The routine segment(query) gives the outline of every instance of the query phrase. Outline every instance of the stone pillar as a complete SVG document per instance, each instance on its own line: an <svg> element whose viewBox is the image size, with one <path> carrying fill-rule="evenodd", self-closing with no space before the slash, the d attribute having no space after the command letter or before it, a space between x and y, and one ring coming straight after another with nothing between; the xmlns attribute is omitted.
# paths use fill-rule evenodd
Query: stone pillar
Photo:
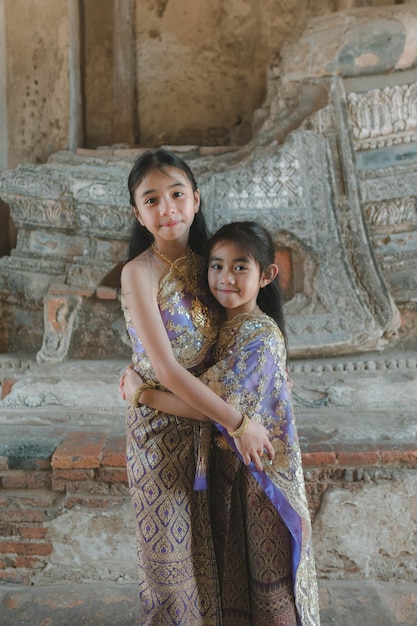
<svg viewBox="0 0 417 626"><path fill-rule="evenodd" d="M7 108L7 56L6 39L5 16L5 0L0 0L0 171L6 170L8 167L8 156L9 152L8 139Z"/></svg>
<svg viewBox="0 0 417 626"><path fill-rule="evenodd" d="M114 0L114 45L113 80L114 116L112 138L113 142L133 144L138 142L136 95L136 63L134 39L134 2L130 0Z"/></svg>
<svg viewBox="0 0 417 626"><path fill-rule="evenodd" d="M84 133L83 128L82 101L81 77L80 62L80 15L79 0L68 0L69 28L69 132L69 136L68 145L70 150L74 151L78 148L83 146Z"/></svg>

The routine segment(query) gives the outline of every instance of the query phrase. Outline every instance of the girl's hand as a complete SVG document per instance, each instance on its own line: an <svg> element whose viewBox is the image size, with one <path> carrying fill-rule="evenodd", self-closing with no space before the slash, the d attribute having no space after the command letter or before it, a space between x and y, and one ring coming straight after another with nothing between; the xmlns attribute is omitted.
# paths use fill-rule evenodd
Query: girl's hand
<svg viewBox="0 0 417 626"><path fill-rule="evenodd" d="M129 365L121 376L119 380L119 392L121 396L124 400L130 401L132 397L134 392L137 388L143 381L139 374L134 370L132 365Z"/></svg>
<svg viewBox="0 0 417 626"><path fill-rule="evenodd" d="M266 452L272 462L276 454L270 441L267 429L261 424L251 420L246 432L242 436L234 438L234 441L238 450L242 456L245 465L249 465L252 460L258 471L263 471L263 465L260 457Z"/></svg>

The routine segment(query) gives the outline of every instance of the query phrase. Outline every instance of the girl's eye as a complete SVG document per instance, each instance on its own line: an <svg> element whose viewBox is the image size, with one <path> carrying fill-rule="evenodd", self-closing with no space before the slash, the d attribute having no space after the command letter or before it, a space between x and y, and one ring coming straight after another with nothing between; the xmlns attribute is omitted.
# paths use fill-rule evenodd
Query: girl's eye
<svg viewBox="0 0 417 626"><path fill-rule="evenodd" d="M210 265L210 269L215 270L219 270L221 269L221 265L217 263L214 263Z"/></svg>
<svg viewBox="0 0 417 626"><path fill-rule="evenodd" d="M175 191L177 192L174 192L173 196L177 198L181 197L185 194L184 193L180 191Z"/></svg>
<svg viewBox="0 0 417 626"><path fill-rule="evenodd" d="M246 266L240 265L236 266L235 265L235 270L238 271L243 271L247 269Z"/></svg>
<svg viewBox="0 0 417 626"><path fill-rule="evenodd" d="M156 202L157 202L157 198L155 197L150 197L152 198L148 198L145 202L145 204L152 204Z"/></svg>

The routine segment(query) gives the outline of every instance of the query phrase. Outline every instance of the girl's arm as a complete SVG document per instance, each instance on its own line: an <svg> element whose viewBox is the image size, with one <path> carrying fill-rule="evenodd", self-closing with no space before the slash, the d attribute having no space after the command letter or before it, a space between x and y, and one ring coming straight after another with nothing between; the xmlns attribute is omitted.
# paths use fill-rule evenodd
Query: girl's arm
<svg viewBox="0 0 417 626"><path fill-rule="evenodd" d="M180 398L170 392L161 391L151 388L145 388L140 397L140 402L156 410L181 417L201 421L210 422L209 418L185 402ZM142 384L143 380L133 368L128 367L122 376L120 382L120 391L123 399L130 401L136 389Z"/></svg>
<svg viewBox="0 0 417 626"><path fill-rule="evenodd" d="M122 292L135 329L153 366L155 374L160 383L192 407L203 413L230 431L236 431L244 419L241 415L177 362L173 353L169 339L160 314L157 302L157 291L160 278L156 265L149 262L148 255L144 253L124 266L121 276ZM255 422L251 422L246 432L235 441L246 465L252 460L258 469L262 471L262 463L260 458L265 448L271 459L275 456L266 428Z"/></svg>

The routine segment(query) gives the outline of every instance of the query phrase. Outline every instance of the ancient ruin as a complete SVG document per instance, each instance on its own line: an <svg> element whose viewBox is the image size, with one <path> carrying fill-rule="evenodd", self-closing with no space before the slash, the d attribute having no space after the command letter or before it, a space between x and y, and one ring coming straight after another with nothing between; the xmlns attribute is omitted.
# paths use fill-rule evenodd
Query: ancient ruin
<svg viewBox="0 0 417 626"><path fill-rule="evenodd" d="M211 230L232 219L257 219L267 225L286 264L285 285L287 330L294 381L294 401L302 440L306 445L317 437L332 449L347 440L360 448L362 440L389 440L392 445L414 442L414 456L408 465L388 467L377 459L366 477L347 466L344 481L334 469L310 469L312 510L317 517L316 540L319 574L345 576L351 562L354 571L386 580L399 578L398 557L401 553L401 575L406 580L417 581L412 545L396 535L394 521L390 522L383 555L372 536L375 559L362 563L362 543L355 553L351 543L335 548L337 541L329 527L345 493L361 507L364 499L370 507L360 523L386 516L385 509L377 511L380 498L390 497L392 478L403 487L403 499L397 494L398 506L407 511L410 534L417 531L416 509L407 503L416 485L415 473L417 341L417 2L402 5L344 10L312 19L298 39L282 46L280 60L270 66L266 102L255 112L253 138L244 144L220 146L184 145L169 146L188 160L201 187L206 214ZM126 251L131 223L126 181L131 164L141 147L112 146L93 150L58 151L44 164L22 164L0 175L0 197L7 203L18 234L16 247L0 260L0 328L2 395L0 403L0 424L15 428L49 427L92 428L122 436L123 430L123 403L117 396L118 371L130 357L118 297L118 279ZM45 562L50 566L30 579L63 578L70 565L62 556L65 535L74 521L70 511L49 522L55 548ZM119 528L119 544L129 545L133 538ZM325 500L320 500L327 480L336 487ZM134 558L119 576L133 578ZM91 521L91 511L83 517L86 529ZM76 567L73 578L82 576ZM12 381L6 394L6 380ZM394 434L392 420L398 420Z"/></svg>

